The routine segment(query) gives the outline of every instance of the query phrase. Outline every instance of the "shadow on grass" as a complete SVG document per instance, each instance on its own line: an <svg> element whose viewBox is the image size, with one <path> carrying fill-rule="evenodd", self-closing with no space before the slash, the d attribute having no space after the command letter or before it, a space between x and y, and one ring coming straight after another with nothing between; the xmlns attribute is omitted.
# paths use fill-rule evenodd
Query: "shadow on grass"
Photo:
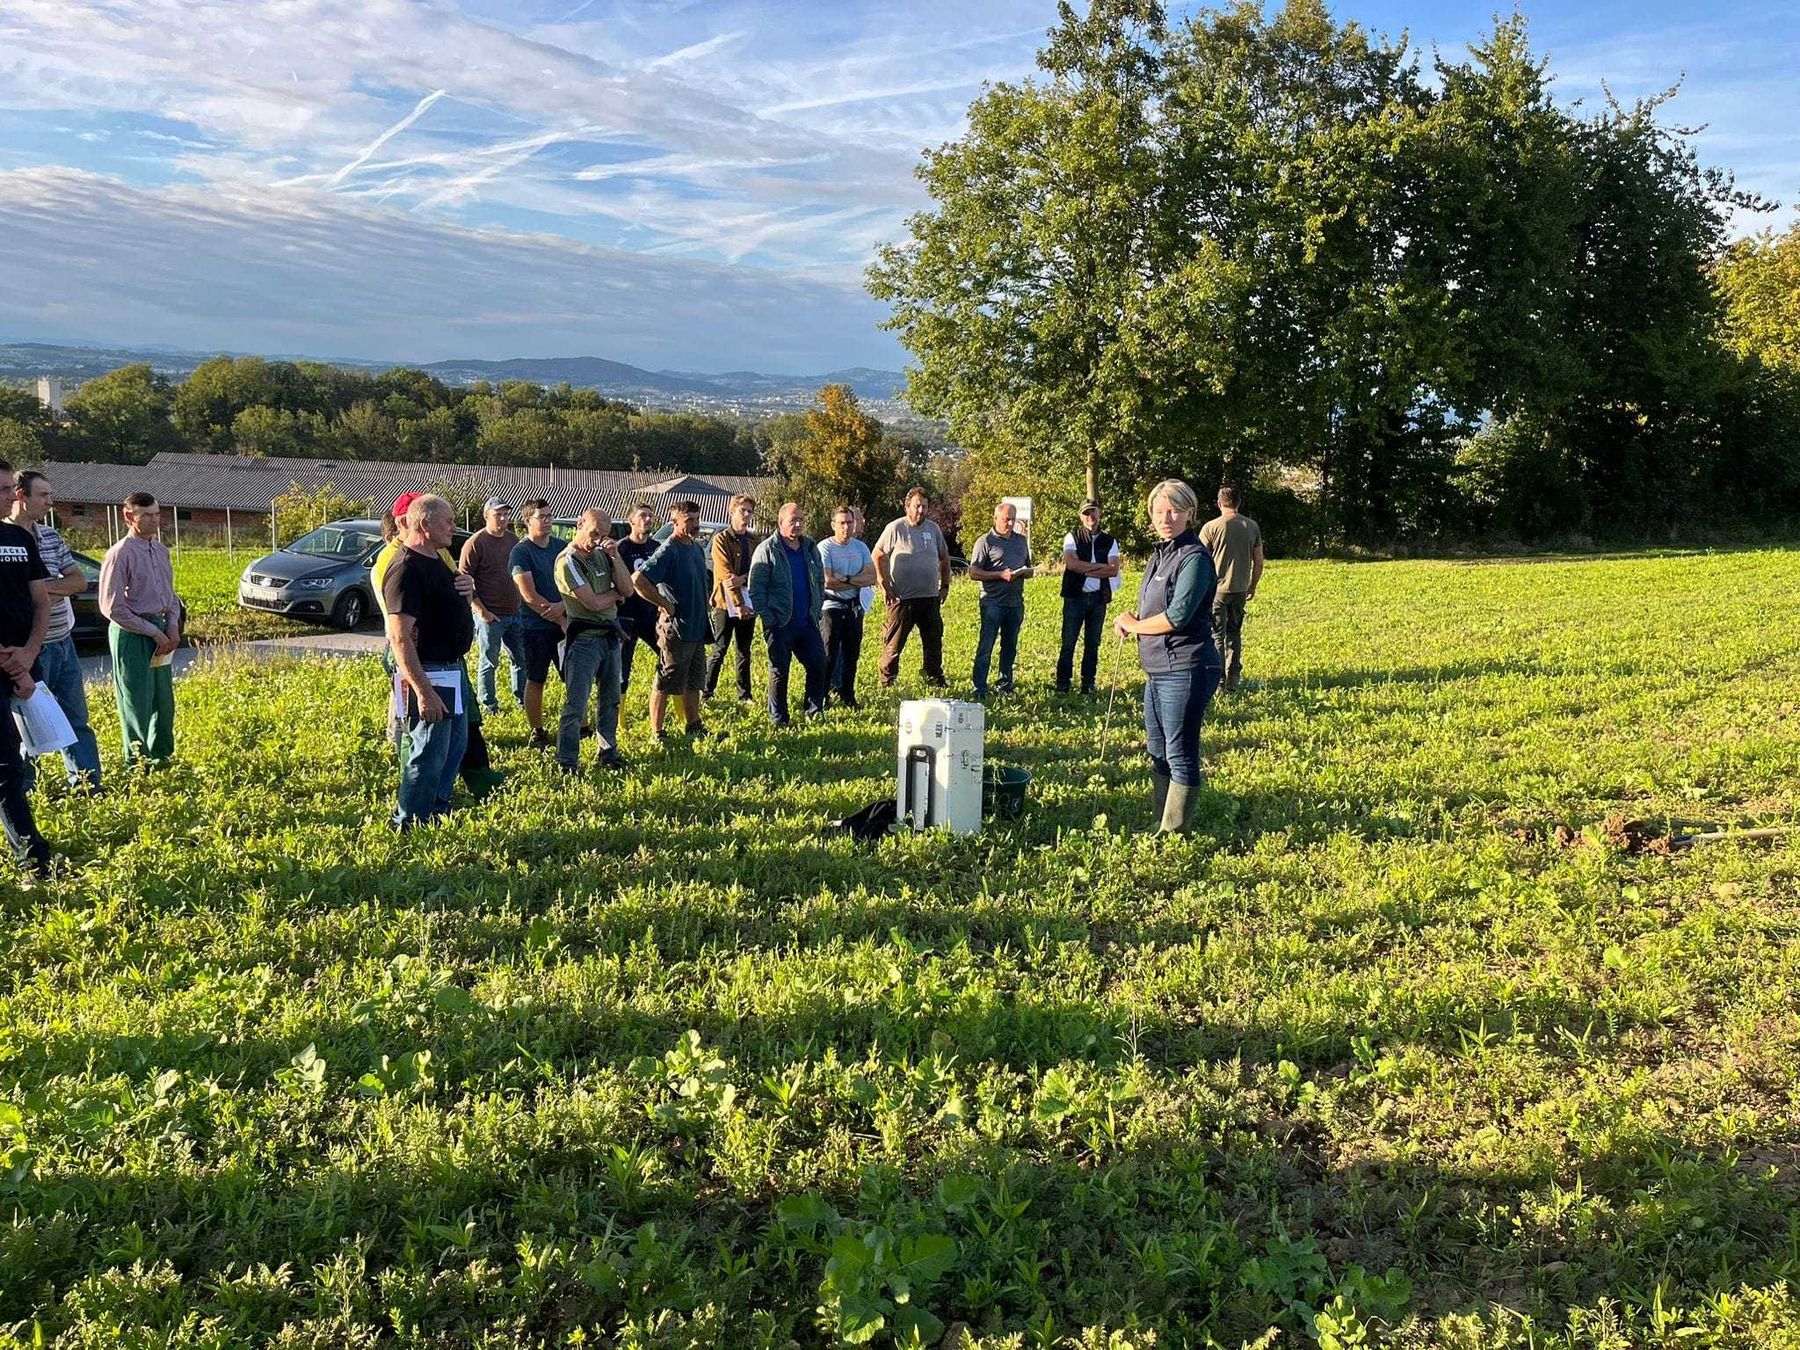
<svg viewBox="0 0 1800 1350"><path fill-rule="evenodd" d="M1351 1266L1405 1272L1413 1289L1390 1314L1507 1310L1558 1327L1569 1309L1607 1296L1689 1308L1719 1284L1765 1286L1793 1278L1794 1200L1757 1165L1653 1131L1613 1140L1563 1169L1480 1169L1410 1161L1372 1162L1338 1150L1321 1122L1262 1101L1225 1107L1200 1083L1192 1120L1119 1141L1074 1125L1043 1129L1034 1148L989 1143L964 1131L947 1153L866 1163L823 1185L824 1198L854 1223L879 1223L898 1233L947 1232L957 1243L951 1276L922 1296L937 1314L988 1335L1042 1325L1132 1324L1235 1343L1276 1324L1299 1330L1286 1298L1322 1305ZM726 1144L720 1124L668 1133L617 1101L538 1118L529 1102L489 1099L486 1124L455 1150L397 1149L376 1163L349 1139L325 1157L291 1144L259 1156L208 1156L206 1138L193 1140L190 1166L42 1167L12 1202L15 1228L0 1244L8 1262L0 1318L57 1320L97 1300L63 1301L78 1281L140 1261L171 1263L180 1288L124 1277L110 1291L137 1333L178 1332L188 1314L219 1317L251 1341L323 1309L372 1326L397 1323L462 1341L487 1324L543 1340L638 1309L687 1312L718 1299L739 1319L761 1308L809 1327L822 1267L773 1216L778 1201L813 1188L774 1176L721 1184L709 1162ZM224 1282L259 1265L293 1274L259 1299ZM931 1192L942 1175L973 1177L967 1204L948 1213ZM528 1253L558 1241L570 1254L533 1270ZM617 1279L595 1279L592 1256L605 1254ZM1764 1144L1794 1156L1791 1130ZM522 1136L508 1149L493 1131L509 1125Z"/></svg>

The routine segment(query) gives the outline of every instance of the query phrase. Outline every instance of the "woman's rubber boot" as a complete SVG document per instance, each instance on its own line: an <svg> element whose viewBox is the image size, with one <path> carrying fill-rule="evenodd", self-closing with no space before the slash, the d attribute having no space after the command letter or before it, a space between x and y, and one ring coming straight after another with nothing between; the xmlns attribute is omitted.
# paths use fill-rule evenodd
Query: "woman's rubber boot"
<svg viewBox="0 0 1800 1350"><path fill-rule="evenodd" d="M1169 775L1153 770L1153 804L1152 819L1160 823L1162 818L1171 783Z"/></svg>
<svg viewBox="0 0 1800 1350"><path fill-rule="evenodd" d="M1161 815L1159 833L1188 834L1200 787L1170 782Z"/></svg>

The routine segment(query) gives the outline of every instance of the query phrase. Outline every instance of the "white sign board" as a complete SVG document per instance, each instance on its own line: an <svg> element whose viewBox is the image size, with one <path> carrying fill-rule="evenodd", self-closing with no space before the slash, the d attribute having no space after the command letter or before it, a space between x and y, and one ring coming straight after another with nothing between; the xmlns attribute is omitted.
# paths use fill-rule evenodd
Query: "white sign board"
<svg viewBox="0 0 1800 1350"><path fill-rule="evenodd" d="M1016 510L1016 526L1024 534L1029 535L1032 517L1033 497L1002 497L1002 504L1011 504Z"/></svg>

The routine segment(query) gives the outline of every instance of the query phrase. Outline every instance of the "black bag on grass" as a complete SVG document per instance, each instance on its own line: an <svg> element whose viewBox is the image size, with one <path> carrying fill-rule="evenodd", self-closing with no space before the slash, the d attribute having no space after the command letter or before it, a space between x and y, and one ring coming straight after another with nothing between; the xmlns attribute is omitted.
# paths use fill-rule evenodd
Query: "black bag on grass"
<svg viewBox="0 0 1800 1350"><path fill-rule="evenodd" d="M860 841L878 840L888 834L897 822L896 802L891 796L873 802L849 816L832 822L825 830L831 834L846 834Z"/></svg>

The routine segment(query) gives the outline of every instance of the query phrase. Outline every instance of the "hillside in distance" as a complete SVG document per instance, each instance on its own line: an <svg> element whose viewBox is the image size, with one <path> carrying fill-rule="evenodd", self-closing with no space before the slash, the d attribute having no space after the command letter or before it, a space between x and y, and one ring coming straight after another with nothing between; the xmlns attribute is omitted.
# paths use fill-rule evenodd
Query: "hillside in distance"
<svg viewBox="0 0 1800 1350"><path fill-rule="evenodd" d="M655 371L597 356L447 360L417 366L449 384L512 380L551 385L565 383L651 406L756 407L776 411L809 405L822 384L849 383L861 399L884 403L893 401L905 387L905 377L899 372L858 367L799 377L740 370L716 374L669 370ZM0 344L0 380L25 381L42 375L59 376L71 385L141 361L161 373L180 379L217 353L146 347L21 342ZM268 359L313 360L363 372L411 364L280 355Z"/></svg>

